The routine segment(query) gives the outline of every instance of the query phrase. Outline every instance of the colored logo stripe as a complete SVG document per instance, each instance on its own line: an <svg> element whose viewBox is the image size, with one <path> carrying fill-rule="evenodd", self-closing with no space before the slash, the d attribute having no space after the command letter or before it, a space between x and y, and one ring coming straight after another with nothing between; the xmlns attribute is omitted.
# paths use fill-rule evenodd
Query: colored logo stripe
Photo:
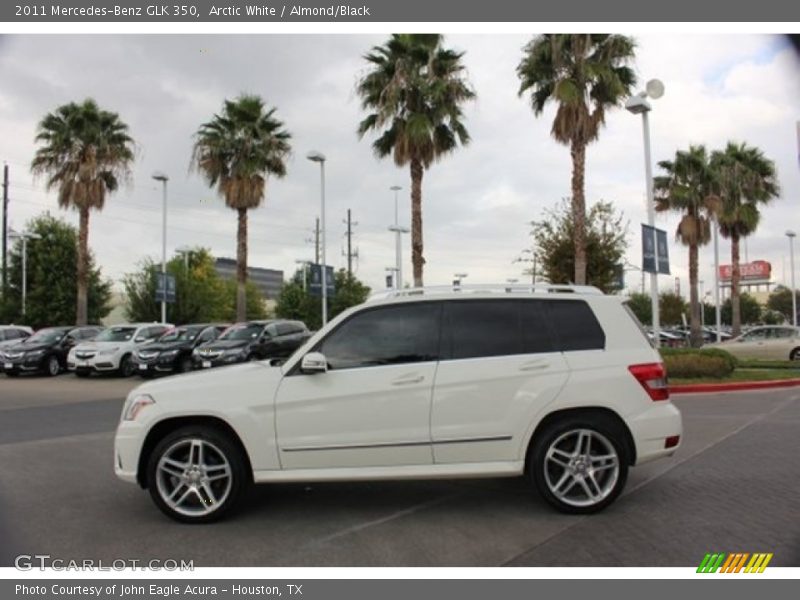
<svg viewBox="0 0 800 600"><path fill-rule="evenodd" d="M745 573L763 573L773 556L773 553L732 553L728 554L724 553L707 553L704 557L697 569L696 573L715 573L718 571L721 573L738 573L743 571Z"/></svg>

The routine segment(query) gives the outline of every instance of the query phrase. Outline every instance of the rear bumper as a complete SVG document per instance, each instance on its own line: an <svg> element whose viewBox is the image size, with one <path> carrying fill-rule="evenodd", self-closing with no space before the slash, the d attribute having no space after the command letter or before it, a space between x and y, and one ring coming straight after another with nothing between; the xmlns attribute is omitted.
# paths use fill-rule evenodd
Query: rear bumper
<svg viewBox="0 0 800 600"><path fill-rule="evenodd" d="M636 466L659 458L670 456L679 448L683 431L681 414L675 405L668 401L655 401L644 411L628 418L627 420L636 449ZM668 438L672 438L679 435L679 440L677 444L671 447L666 447Z"/></svg>

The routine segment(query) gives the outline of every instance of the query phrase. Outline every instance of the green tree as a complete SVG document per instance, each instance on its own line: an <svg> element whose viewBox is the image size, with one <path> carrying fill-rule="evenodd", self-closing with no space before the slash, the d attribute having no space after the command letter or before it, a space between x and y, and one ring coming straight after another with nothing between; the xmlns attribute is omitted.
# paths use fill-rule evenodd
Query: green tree
<svg viewBox="0 0 800 600"><path fill-rule="evenodd" d="M615 290L615 267L621 262L627 247L627 237L628 225L623 216L614 210L612 203L600 201L590 207L588 214L588 229L585 233L586 259L587 259L586 272L588 283L598 287L608 294ZM553 208L544 210L545 218L531 223L532 227L531 234L538 249L536 258L541 263L543 276L552 283L570 283L575 272L575 257L573 241L575 235L575 226L569 201L565 198Z"/></svg>
<svg viewBox="0 0 800 600"><path fill-rule="evenodd" d="M769 296L767 302L767 308L773 311L779 312L787 322L793 322L792 315L792 294L790 288L783 286L777 286ZM795 290L796 301L796 305L800 307L800 291Z"/></svg>
<svg viewBox="0 0 800 600"><path fill-rule="evenodd" d="M766 158L761 150L743 143L737 144L729 141L724 151L717 151L712 154L711 163L719 178L722 201L722 207L719 217L720 233L731 241L732 278L731 283L732 319L732 332L734 336L740 335L743 316L740 297L740 240L756 232L760 219L760 212L759 208L778 196L779 192L776 169L774 162Z"/></svg>
<svg viewBox="0 0 800 600"><path fill-rule="evenodd" d="M519 95L530 92L531 106L536 116L540 116L549 102L556 104L557 108L551 131L552 136L560 143L569 146L572 160L572 214L575 225L574 248L574 273L568 278L579 285L588 282L588 274L585 191L585 166L586 146L598 138L600 129L605 122L606 111L621 104L631 94L636 81L634 71L628 66L634 58L635 42L627 36L602 34L543 34L532 39L523 49L523 57L516 70L520 81Z"/></svg>
<svg viewBox="0 0 800 600"><path fill-rule="evenodd" d="M463 122L462 103L474 98L475 94L467 81L461 53L443 47L443 36L439 34L394 34L384 45L375 47L364 57L370 68L357 84L357 90L367 115L357 127L360 138L373 129L380 134L372 145L377 157L382 158L392 155L396 166L410 166L412 223L411 231L413 276L415 287L423 286L422 183L424 171L436 161L471 140Z"/></svg>
<svg viewBox="0 0 800 600"><path fill-rule="evenodd" d="M659 304L659 315L661 325L670 326L674 326L681 325L683 321L683 316L687 311L688 305L680 295L670 291L660 293Z"/></svg>
<svg viewBox="0 0 800 600"><path fill-rule="evenodd" d="M284 284L276 306L276 315L281 318L301 320L312 330L319 329L321 325L321 298L311 294L304 283L302 270L298 270L290 281ZM335 273L335 294L329 298L329 318L331 319L350 307L363 303L367 298L371 289L343 268Z"/></svg>
<svg viewBox="0 0 800 600"><path fill-rule="evenodd" d="M637 317L641 324L648 326L652 326L652 305L650 295L636 292L630 295L627 303L631 310Z"/></svg>
<svg viewBox="0 0 800 600"><path fill-rule="evenodd" d="M660 161L657 165L667 174L653 178L657 211L670 211L680 213L682 217L676 230L676 240L689 248L690 319L690 344L695 347L701 346L703 341L701 330L700 304L698 292L698 269L699 247L707 244L711 238L711 221L720 208L720 199L715 193L716 182L714 172L709 163L709 157L704 146L690 146L688 151L677 151L673 160Z"/></svg>
<svg viewBox="0 0 800 600"><path fill-rule="evenodd" d="M35 328L45 326L70 325L75 323L77 274L78 234L74 227L46 213L31 220L26 226L27 230L40 237L27 241L27 276L26 313L23 318L21 307L22 275L22 241L17 241L9 251L9 293L4 303L2 320L8 322L26 323ZM87 323L97 323L110 312L111 282L102 277L100 269L95 266L93 254L87 254Z"/></svg>
<svg viewBox="0 0 800 600"><path fill-rule="evenodd" d="M79 214L79 231L77 243L77 284L76 323L80 325L86 324L89 315L88 296L90 273L90 256L88 248L89 218L91 209L101 210L108 195L118 189L120 180L128 178L134 158L134 142L128 134L128 126L121 121L118 114L100 109L94 100L86 99L82 104L70 103L59 107L39 122L35 140L39 145L31 165L33 176L46 176L46 189L57 189L59 207L76 209Z"/></svg>
<svg viewBox="0 0 800 600"><path fill-rule="evenodd" d="M757 324L761 321L762 313L762 309L758 302L749 294L745 292L741 294L739 300L741 324ZM724 301L721 307L721 319L724 324L733 326L733 304L730 297Z"/></svg>
<svg viewBox="0 0 800 600"><path fill-rule="evenodd" d="M210 187L216 187L228 207L238 212L237 241L237 269L236 314L238 322L246 319L247 312L247 234L248 210L256 208L265 200L267 176L283 177L286 173L286 162L291 150L289 142L291 136L283 127L283 123L275 118L276 108L268 109L260 96L242 95L235 100L224 100L222 113L213 116L212 120L201 125L195 136L192 164L204 177Z"/></svg>
<svg viewBox="0 0 800 600"><path fill-rule="evenodd" d="M177 254L167 262L167 272L176 278L176 302L167 305L168 321L178 324L205 322L230 322L236 320L236 308L235 304L237 281L221 278L214 267L214 258L206 248L198 248L189 253L187 258ZM136 272L126 274L123 280L126 296L126 317L132 321L160 321L160 303L155 301L155 293L160 263L148 257L143 260ZM247 309L246 319L264 318L266 314L262 296L256 285L249 281L246 286Z"/></svg>

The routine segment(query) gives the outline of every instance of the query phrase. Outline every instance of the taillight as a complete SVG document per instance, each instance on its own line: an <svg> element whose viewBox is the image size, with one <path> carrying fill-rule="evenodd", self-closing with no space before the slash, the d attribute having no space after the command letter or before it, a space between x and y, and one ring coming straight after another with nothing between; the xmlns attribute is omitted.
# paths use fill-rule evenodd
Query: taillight
<svg viewBox="0 0 800 600"><path fill-rule="evenodd" d="M627 368L642 386L653 401L669 400L669 392L666 373L663 363L648 363L644 364L631 365Z"/></svg>

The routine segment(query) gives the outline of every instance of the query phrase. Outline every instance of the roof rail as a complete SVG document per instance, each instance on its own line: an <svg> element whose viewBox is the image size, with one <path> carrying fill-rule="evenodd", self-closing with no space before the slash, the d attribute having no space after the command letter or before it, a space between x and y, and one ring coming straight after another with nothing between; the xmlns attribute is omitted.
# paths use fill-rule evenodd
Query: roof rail
<svg viewBox="0 0 800 600"><path fill-rule="evenodd" d="M373 294L369 297L368 301L372 301L403 297L448 294L456 292L471 293L486 293L509 294L513 293L546 294L552 293L590 295L604 295L601 290L593 286L584 286L564 284L468 284L464 285L446 285L409 288L398 290L387 290Z"/></svg>

